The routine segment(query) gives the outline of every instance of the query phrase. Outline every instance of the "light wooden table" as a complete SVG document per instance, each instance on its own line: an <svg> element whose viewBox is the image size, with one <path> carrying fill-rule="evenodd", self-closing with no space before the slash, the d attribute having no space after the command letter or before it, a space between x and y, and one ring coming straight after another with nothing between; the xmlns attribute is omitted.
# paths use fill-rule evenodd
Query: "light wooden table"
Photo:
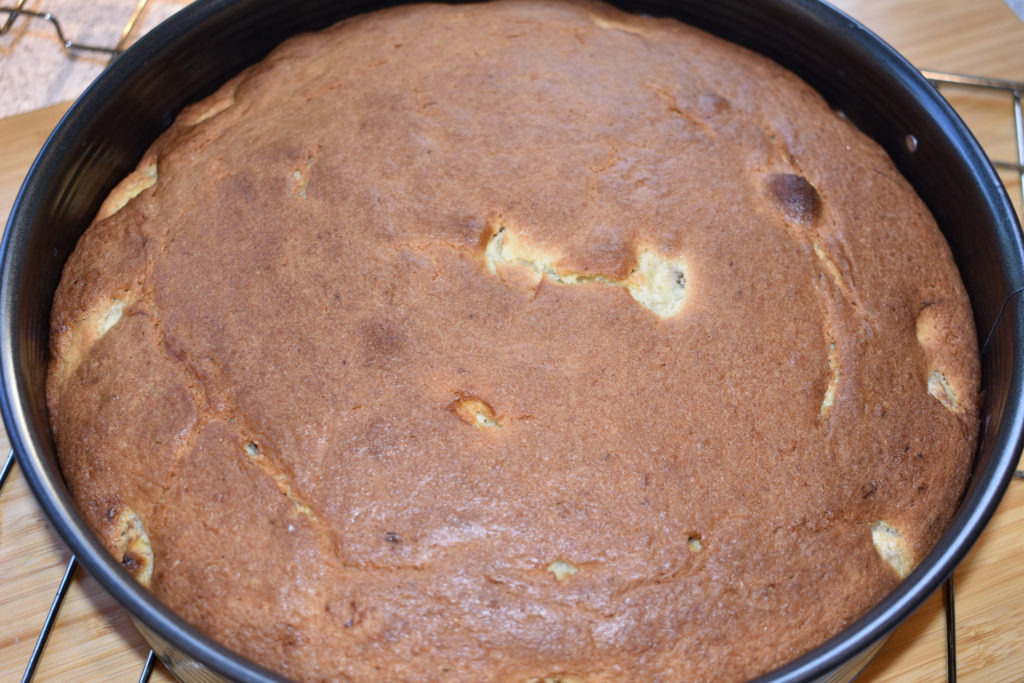
<svg viewBox="0 0 1024 683"><path fill-rule="evenodd" d="M1024 681L1024 481L1014 481L990 525L955 574L958 671L961 681ZM893 45L919 68L963 72L1024 82L1024 25L998 0L838 0L837 4ZM16 467L0 498L0 681L19 680L70 554L45 520ZM37 681L137 681L148 649L131 626L125 612L83 571L78 572L37 673ZM941 598L936 594L899 629L862 677L862 681L942 681L946 676L945 619ZM21 181L38 149L67 106L60 105L0 120L0 216L7 217ZM992 157L1016 160L1009 101L1002 97L946 92ZM1003 176L1018 205L1019 180L1010 172ZM170 676L159 668L151 680L170 681ZM4 436L0 435L0 458L9 450Z"/></svg>

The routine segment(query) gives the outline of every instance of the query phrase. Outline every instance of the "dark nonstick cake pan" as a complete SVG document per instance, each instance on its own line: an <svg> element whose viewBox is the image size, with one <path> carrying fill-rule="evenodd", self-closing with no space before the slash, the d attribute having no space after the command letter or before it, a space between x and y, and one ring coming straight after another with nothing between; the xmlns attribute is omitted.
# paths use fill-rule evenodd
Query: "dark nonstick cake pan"
<svg viewBox="0 0 1024 683"><path fill-rule="evenodd" d="M8 223L0 256L0 351L3 417L24 474L51 522L89 572L132 614L134 621L166 665L182 680L279 680L274 675L213 642L162 606L111 558L77 512L62 479L49 426L44 391L51 301L65 261L111 188L133 169L146 149L184 106L205 96L292 34L323 28L343 18L395 4L386 2L305 0L283 3L267 0L216 0L192 4L154 30L116 60L73 106L50 137L25 180ZM679 19L768 56L806 80L863 131L882 145L931 210L951 247L971 301L982 351L982 433L967 491L950 527L920 565L882 602L835 637L767 676L766 680L849 680L863 668L892 630L942 584L977 539L1003 494L1021 450L1024 312L1017 291L1024 286L1024 259L1018 222L1001 181L966 126L916 69L868 30L829 5L811 0L677 0L615 2L627 11Z"/></svg>

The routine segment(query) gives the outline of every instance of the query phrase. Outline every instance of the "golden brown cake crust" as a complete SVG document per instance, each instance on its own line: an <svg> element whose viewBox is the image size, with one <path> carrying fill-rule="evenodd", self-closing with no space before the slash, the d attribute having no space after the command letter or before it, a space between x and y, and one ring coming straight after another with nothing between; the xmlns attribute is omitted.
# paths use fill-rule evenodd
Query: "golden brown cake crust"
<svg viewBox="0 0 1024 683"><path fill-rule="evenodd" d="M312 680L740 680L781 664L840 630L883 596L938 538L961 496L977 434L978 367L975 334L964 289L934 220L884 154L797 78L763 58L672 21L632 17L602 5L516 0L483 5L413 5L350 19L322 33L297 37L181 115L110 198L67 265L54 307L49 400L63 467L74 495L113 552L171 608L234 649L291 677Z"/></svg>

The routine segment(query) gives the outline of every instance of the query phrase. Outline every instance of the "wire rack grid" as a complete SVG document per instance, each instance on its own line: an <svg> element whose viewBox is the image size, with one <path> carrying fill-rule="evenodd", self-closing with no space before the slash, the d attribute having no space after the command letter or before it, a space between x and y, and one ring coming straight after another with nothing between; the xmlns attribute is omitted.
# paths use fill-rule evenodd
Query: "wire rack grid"
<svg viewBox="0 0 1024 683"><path fill-rule="evenodd" d="M117 42L114 46L106 46L94 45L76 41L67 37L58 18L48 11L38 11L25 8L26 0L17 0L14 6L0 6L0 12L7 14L6 19L0 26L0 36L8 33L18 19L22 17L49 22L53 27L62 46L72 52L96 52L110 55L112 59L122 52L149 0L138 0L136 5L124 26Z"/></svg>
<svg viewBox="0 0 1024 683"><path fill-rule="evenodd" d="M1001 172L1009 190L1015 197L1019 214L1024 212L1024 109L1021 104L1024 93L1024 83L964 74L922 70L923 75L949 98L949 91L994 94L1007 100L1008 125L1012 126L1016 160L992 159L993 166ZM7 13L7 18L0 26L0 36L8 31L16 19L22 16L50 22L64 50L99 52L111 55L111 60L121 52L148 0L139 0L127 22L116 45L108 47L78 43L66 37L57 18L48 12L39 12L22 9L26 0L18 0L14 6L6 7L0 6L0 13ZM54 597L48 611L40 615L42 626L22 676L22 683L32 681L37 671L68 591L78 572L78 562L72 554L55 589ZM957 680L955 595L952 575L944 585L942 593L945 619L946 679L951 683ZM150 650L139 674L140 683L149 681L158 663L156 655ZM8 455L0 472L0 497L8 479L17 462L12 450ZM1024 470L1017 469L1011 486L1024 486Z"/></svg>

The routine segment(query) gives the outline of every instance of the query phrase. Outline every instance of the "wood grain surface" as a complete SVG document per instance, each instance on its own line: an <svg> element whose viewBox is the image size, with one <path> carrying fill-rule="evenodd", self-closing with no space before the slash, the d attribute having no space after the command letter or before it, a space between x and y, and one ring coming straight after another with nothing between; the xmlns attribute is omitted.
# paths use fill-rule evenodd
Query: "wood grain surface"
<svg viewBox="0 0 1024 683"><path fill-rule="evenodd" d="M1015 479L987 530L955 573L958 674L960 681L997 682L1024 681L1024 481ZM833 3L871 28L918 67L1024 81L1024 24L999 0L839 0ZM16 466L0 495L0 681L20 680L70 553L45 520ZM80 568L38 669L36 681L137 681L149 649L132 627L126 613ZM940 594L932 597L895 632L888 644L859 680L875 683L886 681L940 681L946 678L945 614ZM68 105L60 105L0 120L0 217L7 217L22 180L35 155ZM981 95L949 87L943 90L993 159L1016 160L1011 100L1002 93ZM1020 180L1014 172L1002 173L1011 195L1020 211ZM171 681L169 673L158 667L151 680ZM0 459L9 449L5 436L0 435Z"/></svg>

